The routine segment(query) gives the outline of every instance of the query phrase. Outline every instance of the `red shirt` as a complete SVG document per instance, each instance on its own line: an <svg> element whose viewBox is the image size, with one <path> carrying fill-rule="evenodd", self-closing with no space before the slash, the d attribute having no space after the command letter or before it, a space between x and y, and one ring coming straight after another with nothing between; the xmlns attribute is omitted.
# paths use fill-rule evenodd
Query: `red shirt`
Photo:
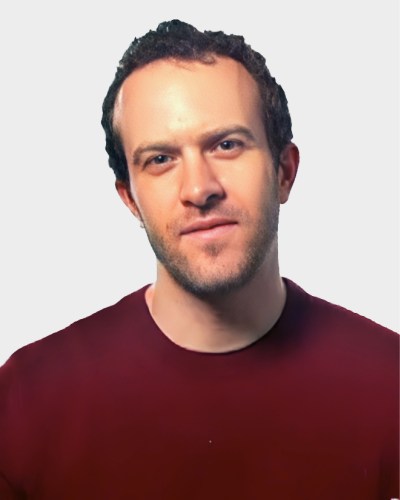
<svg viewBox="0 0 400 500"><path fill-rule="evenodd" d="M275 326L254 344L235 352L219 354L191 352L175 345L155 325L146 307L143 288L126 297L116 304L16 352L0 370L0 499L78 500L83 499L232 500L285 499L326 500L387 500L398 496L399 336L367 319L307 294L287 279L288 296L284 311Z"/></svg>

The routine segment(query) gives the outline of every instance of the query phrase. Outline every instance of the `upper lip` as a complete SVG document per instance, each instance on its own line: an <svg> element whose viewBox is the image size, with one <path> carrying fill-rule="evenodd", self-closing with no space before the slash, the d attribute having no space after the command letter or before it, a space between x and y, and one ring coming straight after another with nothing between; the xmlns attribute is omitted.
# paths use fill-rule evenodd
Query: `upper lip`
<svg viewBox="0 0 400 500"><path fill-rule="evenodd" d="M202 230L206 230L214 228L214 227L222 225L235 224L236 222L230 219L224 218L211 218L205 219L197 220L186 226L181 230L181 234L187 234L193 232Z"/></svg>

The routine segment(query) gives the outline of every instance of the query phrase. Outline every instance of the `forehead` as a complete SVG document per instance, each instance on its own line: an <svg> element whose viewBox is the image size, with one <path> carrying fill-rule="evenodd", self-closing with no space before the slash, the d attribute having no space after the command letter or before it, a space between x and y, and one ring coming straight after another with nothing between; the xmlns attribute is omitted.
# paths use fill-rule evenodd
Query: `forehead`
<svg viewBox="0 0 400 500"><path fill-rule="evenodd" d="M209 64L195 61L184 61L167 59L155 61L133 72L124 82L117 96L114 112L114 126L118 129L125 147L127 139L134 140L135 144L144 140L161 139L166 135L192 132L220 127L226 124L240 124L248 126L250 121L257 121L261 123L261 110L258 86L253 78L241 63L226 57L215 57L214 62Z"/></svg>

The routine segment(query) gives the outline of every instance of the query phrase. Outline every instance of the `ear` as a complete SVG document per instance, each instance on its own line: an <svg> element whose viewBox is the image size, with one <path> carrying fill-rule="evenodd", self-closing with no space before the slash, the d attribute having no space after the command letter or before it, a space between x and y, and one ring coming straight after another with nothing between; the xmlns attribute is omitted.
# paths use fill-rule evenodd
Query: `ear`
<svg viewBox="0 0 400 500"><path fill-rule="evenodd" d="M130 190L129 182L125 182L120 180L116 180L115 185L117 191L119 196L123 202L137 219L142 220L139 210Z"/></svg>
<svg viewBox="0 0 400 500"><path fill-rule="evenodd" d="M279 195L281 205L287 202L291 190L296 177L299 163L299 151L297 147L294 143L290 142L283 150L280 156L280 161L278 171Z"/></svg>

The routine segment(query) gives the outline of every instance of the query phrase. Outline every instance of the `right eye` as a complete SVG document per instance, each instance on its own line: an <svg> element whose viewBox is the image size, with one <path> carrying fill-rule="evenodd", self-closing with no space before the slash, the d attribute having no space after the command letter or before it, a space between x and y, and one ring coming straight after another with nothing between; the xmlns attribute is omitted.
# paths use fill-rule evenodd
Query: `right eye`
<svg viewBox="0 0 400 500"><path fill-rule="evenodd" d="M146 160L145 165L161 165L166 163L171 160L171 157L167 155L161 154L159 154Z"/></svg>

